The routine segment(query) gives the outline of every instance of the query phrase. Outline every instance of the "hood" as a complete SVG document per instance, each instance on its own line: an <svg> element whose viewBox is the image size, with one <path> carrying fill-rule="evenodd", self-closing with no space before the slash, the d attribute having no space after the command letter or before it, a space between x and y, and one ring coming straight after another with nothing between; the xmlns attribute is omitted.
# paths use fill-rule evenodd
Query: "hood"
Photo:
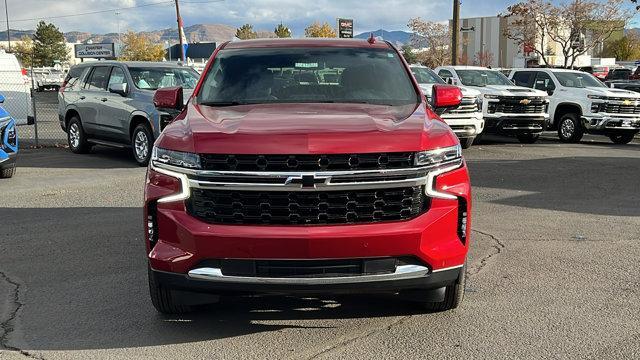
<svg viewBox="0 0 640 360"><path fill-rule="evenodd" d="M464 86L456 86L460 88L462 93L463 97L476 97L480 95L480 91ZM432 88L434 84L430 83L420 83L419 85L425 95L429 98L431 98L432 94Z"/></svg>
<svg viewBox="0 0 640 360"><path fill-rule="evenodd" d="M623 97L636 98L636 99L640 98L640 93L635 92L627 90L613 88L595 87L589 87L584 89L588 95L596 95L610 97Z"/></svg>
<svg viewBox="0 0 640 360"><path fill-rule="evenodd" d="M483 94L497 95L500 96L549 96L546 92L534 89L512 85L488 85L481 87L472 87Z"/></svg>
<svg viewBox="0 0 640 360"><path fill-rule="evenodd" d="M454 145L458 140L445 123L437 119L436 115L424 105L391 107L365 104L264 104L227 107L212 107L189 103L185 111L164 130L157 142L158 146L175 150L200 153L239 154L315 154L418 151Z"/></svg>

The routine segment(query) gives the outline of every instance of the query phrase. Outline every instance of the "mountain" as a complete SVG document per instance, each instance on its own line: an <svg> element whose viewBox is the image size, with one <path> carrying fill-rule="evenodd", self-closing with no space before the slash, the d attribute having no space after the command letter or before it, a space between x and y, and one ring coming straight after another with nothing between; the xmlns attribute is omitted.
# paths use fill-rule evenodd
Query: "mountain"
<svg viewBox="0 0 640 360"><path fill-rule="evenodd" d="M200 42L219 42L232 39L236 32L236 28L231 26L219 24L197 24L183 28L187 41L193 43ZM83 42L90 40L94 43L113 42L118 40L118 33L98 34L94 34L83 32L66 32L65 36L68 42ZM149 37L153 43L163 43L167 41L174 44L178 38L178 34L177 27L157 30L140 32Z"/></svg>
<svg viewBox="0 0 640 360"><path fill-rule="evenodd" d="M370 35L373 31L374 36L381 36L385 40L390 41L391 43L403 45L411 43L411 39L412 33L404 31L389 31L381 29L376 30L368 32L364 32L355 36L355 38L362 39L368 39Z"/></svg>
<svg viewBox="0 0 640 360"><path fill-rule="evenodd" d="M33 30L26 30L10 29L11 38L12 42L14 40L19 40L24 36L31 36L36 32ZM7 39L6 27L5 30L0 32L0 41L6 41Z"/></svg>

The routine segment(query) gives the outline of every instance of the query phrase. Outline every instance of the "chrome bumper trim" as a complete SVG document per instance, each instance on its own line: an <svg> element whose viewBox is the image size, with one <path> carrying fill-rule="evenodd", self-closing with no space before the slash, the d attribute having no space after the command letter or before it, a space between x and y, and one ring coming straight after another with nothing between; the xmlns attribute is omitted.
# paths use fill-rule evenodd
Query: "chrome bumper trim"
<svg viewBox="0 0 640 360"><path fill-rule="evenodd" d="M317 278L275 278L257 277L227 276L223 275L221 269L217 268L200 268L194 269L188 272L188 276L193 279L203 280L207 281L250 284L289 285L330 285L360 283L368 283L388 281L414 279L424 277L429 274L429 268L419 265L403 265L396 267L396 272L389 274L368 275L339 277Z"/></svg>

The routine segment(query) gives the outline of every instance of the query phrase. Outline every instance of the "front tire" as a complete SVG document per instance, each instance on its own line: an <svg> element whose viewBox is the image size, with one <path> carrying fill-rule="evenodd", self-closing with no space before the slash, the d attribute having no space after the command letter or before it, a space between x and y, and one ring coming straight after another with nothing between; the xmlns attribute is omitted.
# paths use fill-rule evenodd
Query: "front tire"
<svg viewBox="0 0 640 360"><path fill-rule="evenodd" d="M423 303L427 311L434 312L439 312L451 310L459 307L463 300L464 296L466 280L466 265L462 267L459 276L455 283L447 286L445 290L445 297L444 301L440 302L429 302Z"/></svg>
<svg viewBox="0 0 640 360"><path fill-rule="evenodd" d="M3 169L0 170L0 178L10 178L14 175L16 167L16 166L14 163L11 167Z"/></svg>
<svg viewBox="0 0 640 360"><path fill-rule="evenodd" d="M134 159L135 159L139 166L147 166L150 160L152 154L153 140L153 136L148 126L144 124L137 125L132 134L132 142Z"/></svg>
<svg viewBox="0 0 640 360"><path fill-rule="evenodd" d="M67 129L67 133L68 143L70 150L74 153L81 154L89 152L92 146L87 142L87 138L79 118L75 116L70 119Z"/></svg>
<svg viewBox="0 0 640 360"><path fill-rule="evenodd" d="M151 269L149 267L148 272L148 281L151 300L153 305L158 312L165 314L184 314L193 311L193 307L179 302L171 291L157 282Z"/></svg>
<svg viewBox="0 0 640 360"><path fill-rule="evenodd" d="M558 124L558 136L562 142L571 143L575 143L579 142L582 138L584 133L580 122L578 118L577 114L571 113L567 113L562 116Z"/></svg>
<svg viewBox="0 0 640 360"><path fill-rule="evenodd" d="M520 143L527 144L532 144L536 142L539 138L540 134L533 134L530 133L526 134L518 134L517 137Z"/></svg>
<svg viewBox="0 0 640 360"><path fill-rule="evenodd" d="M470 137L466 138L461 138L460 140L461 146L463 149L467 149L471 147L474 143L475 139L475 137Z"/></svg>
<svg viewBox="0 0 640 360"><path fill-rule="evenodd" d="M635 135L634 133L631 133L627 134L617 134L609 135L609 137L613 143L618 144L627 144L632 141Z"/></svg>

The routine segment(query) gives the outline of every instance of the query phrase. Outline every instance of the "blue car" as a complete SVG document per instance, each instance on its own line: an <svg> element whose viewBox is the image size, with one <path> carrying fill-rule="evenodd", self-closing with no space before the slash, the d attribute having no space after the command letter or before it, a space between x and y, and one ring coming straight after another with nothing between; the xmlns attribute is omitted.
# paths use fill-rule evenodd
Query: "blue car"
<svg viewBox="0 0 640 360"><path fill-rule="evenodd" d="M18 140L16 130L16 125L15 121L5 109L0 105L0 178L8 178L12 177L15 171L15 167L18 150ZM5 99L3 95L0 95L0 104L4 103Z"/></svg>

